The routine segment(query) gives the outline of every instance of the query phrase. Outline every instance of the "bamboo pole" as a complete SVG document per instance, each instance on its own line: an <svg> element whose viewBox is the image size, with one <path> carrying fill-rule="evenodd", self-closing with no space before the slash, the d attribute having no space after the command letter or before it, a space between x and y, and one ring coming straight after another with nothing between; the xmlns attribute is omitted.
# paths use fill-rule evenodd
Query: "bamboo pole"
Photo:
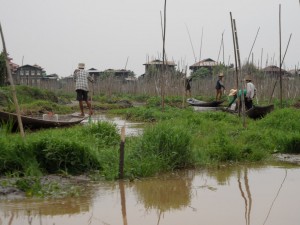
<svg viewBox="0 0 300 225"><path fill-rule="evenodd" d="M275 89L276 86L278 81L278 77L280 77L280 75L278 76L277 77L274 84L271 94L269 101L269 103L271 102ZM283 63L288 49L292 35L291 33L289 39L284 55L284 56L280 64L281 67Z"/></svg>
<svg viewBox="0 0 300 225"><path fill-rule="evenodd" d="M7 53L5 42L3 33L1 23L0 24L0 31L2 40L4 55L5 55L6 65L8 76L11 88L13 96L13 100L16 108L18 124L21 136L24 138L25 136L24 130L21 117L18 101L16 93L16 91L12 76Z"/></svg>
<svg viewBox="0 0 300 225"><path fill-rule="evenodd" d="M262 47L261 54L260 67L260 69L262 69L262 65L263 53L263 49Z"/></svg>
<svg viewBox="0 0 300 225"><path fill-rule="evenodd" d="M224 39L222 35L222 43L223 57L223 65L225 65L225 52Z"/></svg>
<svg viewBox="0 0 300 225"><path fill-rule="evenodd" d="M242 93L241 94L242 111L242 114L243 126L246 127L245 114L245 103L244 105L245 101L244 90L243 79L241 79L241 83L240 88ZM240 77L242 77L241 70L240 54L238 40L236 24L235 19L233 21L234 25L235 39L236 43L237 55L239 69Z"/></svg>
<svg viewBox="0 0 300 225"><path fill-rule="evenodd" d="M250 51L249 54L247 61L248 65L249 64L249 60L254 46L259 32L260 28L261 27L259 27L256 34L255 38Z"/></svg>
<svg viewBox="0 0 300 225"><path fill-rule="evenodd" d="M194 49L190 34L189 30L186 24L185 24L188 34L190 42L192 49L195 62L197 61Z"/></svg>
<svg viewBox="0 0 300 225"><path fill-rule="evenodd" d="M162 110L164 110L165 100L164 102L165 94L165 89L164 91L165 87L164 82L165 82L164 77L166 71L165 52L165 45L166 29L166 6L167 0L165 0L164 7L164 18L163 35L163 52L162 56L163 60L163 64L161 80L161 91L162 101L161 99L162 103Z"/></svg>
<svg viewBox="0 0 300 225"><path fill-rule="evenodd" d="M281 109L283 107L282 100L282 70L281 55L281 4L279 4L279 53L280 51L279 55L280 69L279 77L280 75L280 105Z"/></svg>
<svg viewBox="0 0 300 225"><path fill-rule="evenodd" d="M235 65L235 69L236 83L236 89L238 89L238 83L239 85L238 76L238 67L237 62L236 49L235 34L234 30L234 26L232 17L232 13L230 11L230 16L232 31L233 40L234 50Z"/></svg>
<svg viewBox="0 0 300 225"><path fill-rule="evenodd" d="M184 78L183 85L183 96L182 100L183 98L182 104L182 108L185 108L186 97L187 93L186 86L187 88L187 67L186 65L185 72L183 78Z"/></svg>
<svg viewBox="0 0 300 225"><path fill-rule="evenodd" d="M202 48L203 34L203 28L202 26L201 40L200 49L199 62L201 60L202 54Z"/></svg>
<svg viewBox="0 0 300 225"><path fill-rule="evenodd" d="M221 42L218 54L217 61L219 64L219 59L221 51L223 44L223 36L225 31L223 31L222 34Z"/></svg>

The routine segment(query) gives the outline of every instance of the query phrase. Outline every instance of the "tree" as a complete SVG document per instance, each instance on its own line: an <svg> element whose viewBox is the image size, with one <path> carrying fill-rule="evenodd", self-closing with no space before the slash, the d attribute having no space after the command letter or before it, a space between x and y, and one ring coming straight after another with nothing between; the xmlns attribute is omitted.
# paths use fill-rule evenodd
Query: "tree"
<svg viewBox="0 0 300 225"><path fill-rule="evenodd" d="M242 71L246 72L248 74L254 74L258 72L258 69L253 63L247 62L242 66Z"/></svg>
<svg viewBox="0 0 300 225"><path fill-rule="evenodd" d="M216 75L216 74L225 73L226 70L227 72L227 68L224 64L220 64L218 65L213 68L213 74Z"/></svg>
<svg viewBox="0 0 300 225"><path fill-rule="evenodd" d="M210 76L211 74L210 70L204 67L201 68L197 70L192 72L191 75L192 79L194 80Z"/></svg>
<svg viewBox="0 0 300 225"><path fill-rule="evenodd" d="M3 52L1 52L0 57L0 86L4 86L6 82L4 81L6 81L7 71L6 65L5 56Z"/></svg>

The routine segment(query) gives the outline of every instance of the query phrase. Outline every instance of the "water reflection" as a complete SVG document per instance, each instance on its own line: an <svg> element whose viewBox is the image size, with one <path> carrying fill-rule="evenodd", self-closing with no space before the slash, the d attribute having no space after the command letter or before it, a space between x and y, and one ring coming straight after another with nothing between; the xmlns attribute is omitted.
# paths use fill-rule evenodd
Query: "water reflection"
<svg viewBox="0 0 300 225"><path fill-rule="evenodd" d="M179 210L186 207L190 205L191 197L191 189L192 181L194 174L190 171L185 171L179 174L165 175L156 178L148 179L136 183L135 188L137 195L138 201L144 205L146 211L152 210L156 210L160 217L165 211Z"/></svg>
<svg viewBox="0 0 300 225"><path fill-rule="evenodd" d="M33 199L0 201L0 224L22 225L27 224L39 225L44 224L70 224L74 225L99 224L112 225L116 224L131 225L149 224L170 225L178 225L187 224L192 225L207 224L214 225L225 224L238 225L263 224L280 225L285 224L298 225L300 220L298 209L300 202L299 190L300 186L300 167L289 168L275 165L269 166L242 165L233 167L223 167L216 169L200 170L187 170L132 182L127 181L103 182L90 186L83 196L65 199L55 199L41 200Z"/></svg>
<svg viewBox="0 0 300 225"><path fill-rule="evenodd" d="M119 130L125 125L125 128L126 136L136 136L142 134L143 130L143 123L130 122L130 121L125 120L120 117L111 116L104 114L96 114L91 117L92 120L91 121L95 123L99 121L106 121L111 122L115 124ZM81 122L85 124L89 123L89 119L88 118L84 120Z"/></svg>
<svg viewBox="0 0 300 225"><path fill-rule="evenodd" d="M120 191L121 203L122 214L123 220L123 225L127 225L127 221L126 208L126 203L125 188L124 181L120 180L122 181L119 181L119 187Z"/></svg>
<svg viewBox="0 0 300 225"><path fill-rule="evenodd" d="M245 217L246 225L250 225L250 219L252 203L252 199L249 185L248 174L248 168L244 167L243 172L241 169L237 171L238 177L237 175L238 186L241 193L241 195L245 203ZM242 171L244 174L244 189L241 180L241 175ZM244 190L245 188L245 192Z"/></svg>

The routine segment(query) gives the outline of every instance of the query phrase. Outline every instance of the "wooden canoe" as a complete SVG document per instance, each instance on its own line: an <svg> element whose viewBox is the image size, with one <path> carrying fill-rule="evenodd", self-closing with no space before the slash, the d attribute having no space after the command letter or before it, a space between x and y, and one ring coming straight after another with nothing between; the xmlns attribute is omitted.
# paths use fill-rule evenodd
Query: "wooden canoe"
<svg viewBox="0 0 300 225"><path fill-rule="evenodd" d="M274 105L272 104L273 105L261 106L254 106L250 109L245 112L246 116L253 119L258 119L262 118L266 115L274 110ZM229 108L223 108L223 111L229 112L235 114L239 113L238 112L233 110Z"/></svg>
<svg viewBox="0 0 300 225"><path fill-rule="evenodd" d="M70 115L58 115L54 114L53 116L49 116L46 114L38 116L21 116L22 121L24 128L33 129L47 128L71 126L79 123L86 119L85 117L77 118L74 117ZM0 111L0 121L6 123L12 123L16 127L18 122L17 119L17 114Z"/></svg>
<svg viewBox="0 0 300 225"><path fill-rule="evenodd" d="M193 106L206 107L217 107L222 103L224 102L222 101L210 101L212 102L201 101L193 98L189 98L188 100L187 98L187 102L191 105Z"/></svg>
<svg viewBox="0 0 300 225"><path fill-rule="evenodd" d="M246 114L249 118L256 119L262 118L267 114L273 111L274 110L274 106L272 103L271 105L263 106L254 106L250 109L246 111Z"/></svg>

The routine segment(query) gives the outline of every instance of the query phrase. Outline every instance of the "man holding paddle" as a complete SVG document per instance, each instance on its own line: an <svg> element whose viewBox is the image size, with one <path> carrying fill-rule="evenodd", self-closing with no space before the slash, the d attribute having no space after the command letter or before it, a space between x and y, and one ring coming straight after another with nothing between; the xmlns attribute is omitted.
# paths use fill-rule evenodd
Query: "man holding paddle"
<svg viewBox="0 0 300 225"><path fill-rule="evenodd" d="M219 77L216 84L216 101L220 101L222 96L222 92L226 93L225 92L225 87L222 80L224 76L223 73L221 73L217 76Z"/></svg>
<svg viewBox="0 0 300 225"><path fill-rule="evenodd" d="M78 66L78 70L77 68L74 72L74 81L76 82L75 89L77 94L77 98L75 98L79 101L79 105L81 112L80 116L84 117L85 113L84 115L83 101L85 101L89 110L89 115L92 115L93 113L92 109L91 104L88 98L88 94L89 90L88 85L88 81L93 82L95 81L93 79L87 71L85 71L85 64L83 63L79 63Z"/></svg>

